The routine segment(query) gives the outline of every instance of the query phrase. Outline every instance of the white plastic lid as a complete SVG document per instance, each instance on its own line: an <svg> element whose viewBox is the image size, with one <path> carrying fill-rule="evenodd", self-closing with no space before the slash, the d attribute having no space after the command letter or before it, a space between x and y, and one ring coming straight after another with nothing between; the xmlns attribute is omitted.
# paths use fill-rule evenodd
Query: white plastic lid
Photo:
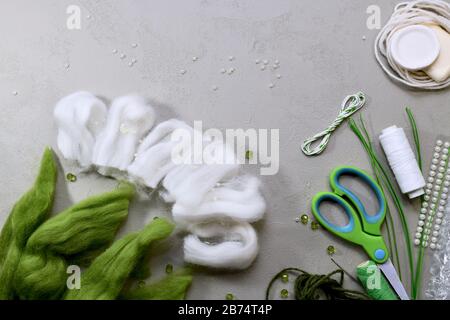
<svg viewBox="0 0 450 320"><path fill-rule="evenodd" d="M404 28L394 33L390 41L390 51L394 60L398 64L404 68L412 71L421 70L433 64L439 55L440 51L440 44L436 34L431 28L421 25L413 25Z"/></svg>

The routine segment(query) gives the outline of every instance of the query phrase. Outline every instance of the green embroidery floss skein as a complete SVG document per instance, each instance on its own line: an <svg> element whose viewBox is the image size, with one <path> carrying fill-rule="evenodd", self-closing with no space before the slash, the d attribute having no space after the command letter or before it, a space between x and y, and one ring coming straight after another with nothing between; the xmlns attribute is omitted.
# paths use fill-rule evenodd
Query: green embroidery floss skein
<svg viewBox="0 0 450 320"><path fill-rule="evenodd" d="M366 293L371 297L376 300L398 300L397 296L380 270L374 261L370 260L361 264L357 268L357 276L362 285L365 289Z"/></svg>
<svg viewBox="0 0 450 320"><path fill-rule="evenodd" d="M112 300L117 298L122 290L126 280L147 252L149 247L152 242L166 238L171 234L174 228L173 224L164 219L160 218L153 221L139 232L130 234L112 244L112 246L94 260L89 268L82 274L81 281L81 288L67 291L64 299L71 300Z"/></svg>
<svg viewBox="0 0 450 320"><path fill-rule="evenodd" d="M69 208L42 224L32 235L29 239L15 275L14 287L20 299L59 299L63 294L66 288L68 262L71 256L89 253L96 249L103 248L113 241L116 232L127 216L129 203L134 194L134 188L129 184L120 184L116 190L102 195L89 198Z"/></svg>
<svg viewBox="0 0 450 320"><path fill-rule="evenodd" d="M41 162L38 176L32 188L26 193L21 198L14 206L4 226L0 235L0 300L10 299L14 298L14 293L12 284L15 273L28 239L38 226L46 219L52 208L55 192L57 174L57 170L52 150L47 148L44 152Z"/></svg>

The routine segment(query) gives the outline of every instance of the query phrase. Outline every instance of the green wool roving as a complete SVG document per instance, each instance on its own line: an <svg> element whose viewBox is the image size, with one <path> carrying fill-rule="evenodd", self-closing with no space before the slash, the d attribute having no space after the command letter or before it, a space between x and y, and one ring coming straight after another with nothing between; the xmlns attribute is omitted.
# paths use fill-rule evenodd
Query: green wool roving
<svg viewBox="0 0 450 320"><path fill-rule="evenodd" d="M117 189L109 193L89 198L69 208L42 224L30 237L21 258L15 275L14 288L20 299L60 299L66 289L67 269L71 256L90 253L94 250L103 248L113 241L116 232L127 216L129 203L134 194L134 188L129 184L119 184ZM103 274L98 278L104 278Z"/></svg>
<svg viewBox="0 0 450 320"><path fill-rule="evenodd" d="M13 279L28 239L31 235L45 220L52 209L55 192L57 170L52 150L48 148L44 153L41 162L38 176L32 188L26 193L21 198L14 206L4 226L0 235L0 300L9 299L14 298L13 283Z"/></svg>
<svg viewBox="0 0 450 320"><path fill-rule="evenodd" d="M164 239L170 235L174 227L171 223L164 219L156 219L139 232L130 234L112 244L106 251L97 257L86 271L82 274L81 281L81 289L76 289L68 290L64 299L73 300L110 300L118 298L128 277L146 254L151 243L155 241Z"/></svg>
<svg viewBox="0 0 450 320"><path fill-rule="evenodd" d="M380 270L374 261L370 260L361 264L357 268L357 276L369 296L376 300L398 300L397 296Z"/></svg>
<svg viewBox="0 0 450 320"><path fill-rule="evenodd" d="M156 282L149 285L137 288L121 294L119 298L129 300L181 300L185 299L186 293L192 281L192 276L188 270L183 270L183 271L172 274Z"/></svg>

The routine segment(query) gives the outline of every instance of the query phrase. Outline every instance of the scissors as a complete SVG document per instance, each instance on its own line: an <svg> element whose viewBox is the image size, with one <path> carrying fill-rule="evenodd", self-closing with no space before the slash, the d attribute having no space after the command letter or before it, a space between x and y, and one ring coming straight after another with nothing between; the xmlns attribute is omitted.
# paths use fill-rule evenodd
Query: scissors
<svg viewBox="0 0 450 320"><path fill-rule="evenodd" d="M386 200L381 188L372 177L362 170L358 168L349 166L342 166L334 169L330 176L330 182L333 192L322 192L315 195L312 201L312 211L315 217L322 226L332 233L348 241L362 246L370 258L376 262L390 284L401 300L410 300L389 257L389 254L381 233L381 227L384 222L386 214ZM374 215L369 215L361 201L354 193L340 184L339 180L342 175L347 175L357 177L361 179L370 186L376 195L379 206L378 212ZM349 219L349 223L345 226L337 226L324 217L320 210L320 204L325 201L333 202L344 208L345 212Z"/></svg>

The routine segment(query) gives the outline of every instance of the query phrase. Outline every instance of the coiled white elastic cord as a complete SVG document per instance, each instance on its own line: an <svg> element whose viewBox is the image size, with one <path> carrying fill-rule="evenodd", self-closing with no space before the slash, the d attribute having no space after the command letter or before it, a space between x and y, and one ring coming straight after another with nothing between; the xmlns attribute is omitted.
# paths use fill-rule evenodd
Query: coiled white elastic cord
<svg viewBox="0 0 450 320"><path fill-rule="evenodd" d="M448 87L450 84L450 79L439 83L430 78L424 71L408 71L397 64L392 57L389 47L389 43L393 34L400 29L411 25L422 24L435 24L440 26L450 33L450 4L444 1L438 0L415 0L417 1L403 2L398 4L395 8L393 15L377 36L374 49L376 58L383 70L387 73L389 77L399 82L411 87L429 90L436 90Z"/></svg>

